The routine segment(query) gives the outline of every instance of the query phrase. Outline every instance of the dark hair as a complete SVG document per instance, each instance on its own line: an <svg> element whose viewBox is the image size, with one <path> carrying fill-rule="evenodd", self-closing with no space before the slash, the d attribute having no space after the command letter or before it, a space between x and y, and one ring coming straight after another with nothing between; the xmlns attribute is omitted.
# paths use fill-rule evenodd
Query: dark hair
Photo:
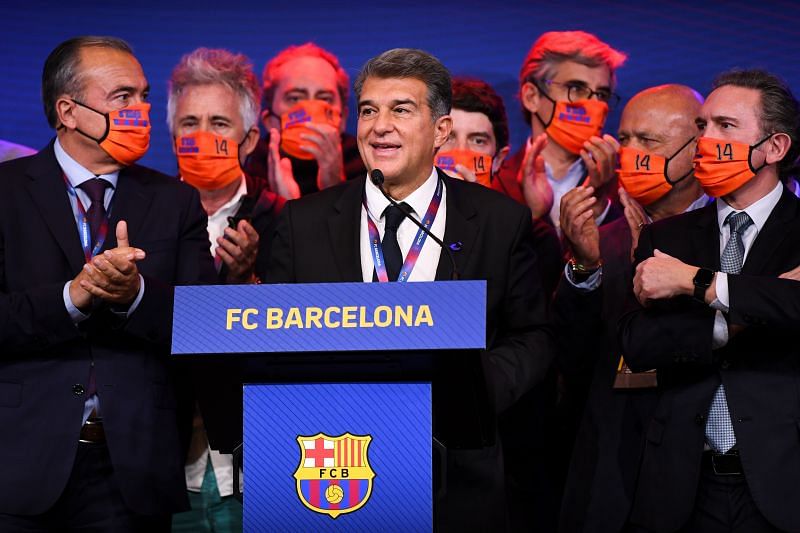
<svg viewBox="0 0 800 533"><path fill-rule="evenodd" d="M50 53L45 62L42 74L42 98L45 112L49 125L55 129L58 125L58 118L55 106L57 99L64 94L80 97L83 90L83 77L79 71L80 59L80 50L89 47L99 47L115 49L133 55L132 48L123 40L115 37L99 36L78 36L61 43Z"/></svg>
<svg viewBox="0 0 800 533"><path fill-rule="evenodd" d="M434 120L450 113L452 100L451 79L449 72L437 58L423 51L415 49L397 48L385 52L380 55L369 60L364 66L355 81L354 90L359 100L364 82L371 77L382 79L397 78L413 78L424 82L428 90L428 103Z"/></svg>
<svg viewBox="0 0 800 533"><path fill-rule="evenodd" d="M509 141L509 132L507 116L503 100L487 82L479 79L457 77L452 80L452 91L453 95L452 108L465 111L481 113L487 116L492 125L493 131L497 144L497 151L508 145Z"/></svg>
<svg viewBox="0 0 800 533"><path fill-rule="evenodd" d="M732 86L757 90L761 96L760 117L762 136L766 136L774 133L783 133L789 136L791 140L791 145L785 157L778 164L778 176L783 179L791 175L798 170L797 165L800 154L800 105L792 93L787 83L777 76L766 71L757 69L750 70L732 70L721 74L713 82L712 91L724 86Z"/></svg>

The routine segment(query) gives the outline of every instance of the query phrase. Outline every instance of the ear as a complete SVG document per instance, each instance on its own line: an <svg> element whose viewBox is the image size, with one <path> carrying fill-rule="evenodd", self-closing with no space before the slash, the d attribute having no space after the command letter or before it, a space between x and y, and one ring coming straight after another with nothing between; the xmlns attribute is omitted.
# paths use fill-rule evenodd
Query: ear
<svg viewBox="0 0 800 533"><path fill-rule="evenodd" d="M56 126L62 125L67 129L72 130L77 127L77 121L75 115L77 107L73 100L66 95L62 95L56 100L55 107L57 118L57 122Z"/></svg>
<svg viewBox="0 0 800 533"><path fill-rule="evenodd" d="M775 133L766 143L766 155L765 162L768 164L774 164L779 162L785 158L791 147L791 138L785 133Z"/></svg>
<svg viewBox="0 0 800 533"><path fill-rule="evenodd" d="M272 128L280 129L280 118L272 114L270 110L264 109L261 113L260 117L262 124L267 131ZM276 119L278 121L276 126L275 123Z"/></svg>
<svg viewBox="0 0 800 533"><path fill-rule="evenodd" d="M258 127L254 125L248 131L239 153L240 155L240 159L244 159L252 153L255 149L258 143L260 137L260 133Z"/></svg>
<svg viewBox="0 0 800 533"><path fill-rule="evenodd" d="M531 113L536 113L539 109L543 97L537 86L532 82L528 81L523 84L520 90L520 99L524 108Z"/></svg>
<svg viewBox="0 0 800 533"><path fill-rule="evenodd" d="M445 115L436 119L434 126L435 130L434 141L434 146L437 150L449 139L452 129L452 119L450 115Z"/></svg>
<svg viewBox="0 0 800 533"><path fill-rule="evenodd" d="M492 174L496 174L499 170L503 162L507 156L510 152L510 146L505 146L498 151L495 155L492 161Z"/></svg>

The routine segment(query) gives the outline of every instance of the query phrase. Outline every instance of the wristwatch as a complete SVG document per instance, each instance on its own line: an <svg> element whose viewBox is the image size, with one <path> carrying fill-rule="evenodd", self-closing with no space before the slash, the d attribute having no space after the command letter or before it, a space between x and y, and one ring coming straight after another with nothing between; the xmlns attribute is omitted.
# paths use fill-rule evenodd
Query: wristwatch
<svg viewBox="0 0 800 533"><path fill-rule="evenodd" d="M573 256L568 262L571 278L576 283L582 283L586 281L595 273L599 270L602 265L602 261L600 261L596 267L586 267L588 266L576 262L575 258Z"/></svg>
<svg viewBox="0 0 800 533"><path fill-rule="evenodd" d="M710 286L714 278L715 272L712 270L705 268L699 268L693 279L694 289L693 297L700 302L705 303L705 295L707 290Z"/></svg>

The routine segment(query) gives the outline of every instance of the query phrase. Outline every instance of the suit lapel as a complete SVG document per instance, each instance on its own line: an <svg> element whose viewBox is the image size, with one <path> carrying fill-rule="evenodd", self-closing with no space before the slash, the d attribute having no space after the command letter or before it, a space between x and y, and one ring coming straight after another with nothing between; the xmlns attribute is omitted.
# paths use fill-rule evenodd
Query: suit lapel
<svg viewBox="0 0 800 533"><path fill-rule="evenodd" d="M132 246L136 246L137 241L141 239L141 229L143 222L147 219L152 201L152 194L135 175L131 168L124 168L120 172L116 189L112 200L108 232L103 248L105 250L117 247L116 234L116 227L119 221L124 219L127 223L129 239Z"/></svg>
<svg viewBox="0 0 800 533"><path fill-rule="evenodd" d="M768 262L774 255L776 251L789 233L786 228L792 227L789 223L797 216L797 199L784 187L781 197L759 233L748 254L742 269L743 274L760 274Z"/></svg>
<svg viewBox="0 0 800 533"><path fill-rule="evenodd" d="M64 254L72 272L76 273L83 267L85 260L78 233L74 214L72 210L62 171L56 160L52 141L49 146L34 157L28 170L28 174L31 179L27 183L28 190L37 209Z"/></svg>
<svg viewBox="0 0 800 533"><path fill-rule="evenodd" d="M342 281L363 281L360 254L360 235L362 198L366 177L348 183L342 194L334 205L333 213L328 217L328 229L334 260L339 271Z"/></svg>
<svg viewBox="0 0 800 533"><path fill-rule="evenodd" d="M696 225L692 229L691 236L693 256L697 261L697 267L708 268L716 271L720 271L719 226L717 220L717 210L716 203L712 202L700 210Z"/></svg>
<svg viewBox="0 0 800 533"><path fill-rule="evenodd" d="M459 274L463 276L470 256L475 246L478 231L478 227L475 219L477 212L471 200L465 193L463 183L447 176L437 169L446 186L446 224L443 242L451 249ZM450 280L452 267L446 250L442 250L437 267L436 280Z"/></svg>

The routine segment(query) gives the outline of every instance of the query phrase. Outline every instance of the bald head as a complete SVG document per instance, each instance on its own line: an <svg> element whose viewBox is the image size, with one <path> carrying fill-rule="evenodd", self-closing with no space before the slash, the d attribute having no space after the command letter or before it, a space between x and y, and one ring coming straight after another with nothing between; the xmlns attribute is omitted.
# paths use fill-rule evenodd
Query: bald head
<svg viewBox="0 0 800 533"><path fill-rule="evenodd" d="M674 84L669 84L646 89L635 95L624 108L619 126L619 139L620 145L669 158L675 156L669 163L668 173L670 180L675 180L691 172L694 144L690 141L697 136L697 127L695 122L703 102L702 96L694 90L686 86Z"/></svg>

